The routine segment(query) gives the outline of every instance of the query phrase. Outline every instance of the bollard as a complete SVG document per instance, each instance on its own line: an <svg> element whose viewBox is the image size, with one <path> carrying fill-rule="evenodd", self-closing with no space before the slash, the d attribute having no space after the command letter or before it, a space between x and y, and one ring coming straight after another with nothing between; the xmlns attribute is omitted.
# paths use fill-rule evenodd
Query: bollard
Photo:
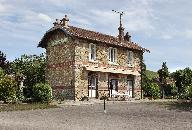
<svg viewBox="0 0 192 130"><path fill-rule="evenodd" d="M106 103L105 104L106 97L104 97L104 113L106 113L106 105L105 107Z"/></svg>

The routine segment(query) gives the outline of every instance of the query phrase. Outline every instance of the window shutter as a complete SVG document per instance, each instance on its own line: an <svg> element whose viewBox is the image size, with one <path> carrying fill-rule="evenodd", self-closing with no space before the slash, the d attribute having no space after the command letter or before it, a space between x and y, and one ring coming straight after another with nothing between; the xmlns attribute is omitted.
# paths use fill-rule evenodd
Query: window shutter
<svg viewBox="0 0 192 130"><path fill-rule="evenodd" d="M94 43L94 60L96 60L96 45Z"/></svg>
<svg viewBox="0 0 192 130"><path fill-rule="evenodd" d="M108 60L111 61L111 46L108 50Z"/></svg>
<svg viewBox="0 0 192 130"><path fill-rule="evenodd" d="M91 60L91 45L93 44L89 44L89 60Z"/></svg>
<svg viewBox="0 0 192 130"><path fill-rule="evenodd" d="M114 62L117 62L117 48L114 48Z"/></svg>
<svg viewBox="0 0 192 130"><path fill-rule="evenodd" d="M134 63L134 54L131 50L131 64L133 67Z"/></svg>

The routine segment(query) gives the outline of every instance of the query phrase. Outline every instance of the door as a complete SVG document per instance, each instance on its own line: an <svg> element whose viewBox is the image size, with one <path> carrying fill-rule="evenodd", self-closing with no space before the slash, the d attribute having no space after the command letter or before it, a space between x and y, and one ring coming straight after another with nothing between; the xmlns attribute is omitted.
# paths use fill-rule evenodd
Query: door
<svg viewBox="0 0 192 130"><path fill-rule="evenodd" d="M112 94L117 94L118 90L118 80L116 79L111 79L110 82L110 96L114 95Z"/></svg>
<svg viewBox="0 0 192 130"><path fill-rule="evenodd" d="M128 80L127 83L127 94L130 96L128 97L133 97L133 80Z"/></svg>
<svg viewBox="0 0 192 130"><path fill-rule="evenodd" d="M90 77L89 80L88 92L89 90L88 94L89 92L89 97L94 97L95 99L96 95L96 78L94 77Z"/></svg>

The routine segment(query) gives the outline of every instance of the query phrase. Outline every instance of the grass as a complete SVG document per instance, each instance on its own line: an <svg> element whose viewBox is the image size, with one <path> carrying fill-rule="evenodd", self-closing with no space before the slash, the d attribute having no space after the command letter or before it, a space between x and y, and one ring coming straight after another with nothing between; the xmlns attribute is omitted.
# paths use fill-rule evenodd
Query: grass
<svg viewBox="0 0 192 130"><path fill-rule="evenodd" d="M187 111L188 111L192 112L192 102L186 101L181 102L175 101L171 101L173 102L162 102L161 105L162 105L169 109L170 110Z"/></svg>
<svg viewBox="0 0 192 130"><path fill-rule="evenodd" d="M57 107L56 105L48 104L34 103L30 103L32 104L0 104L0 112L5 111L20 111L29 110L42 109L57 108Z"/></svg>

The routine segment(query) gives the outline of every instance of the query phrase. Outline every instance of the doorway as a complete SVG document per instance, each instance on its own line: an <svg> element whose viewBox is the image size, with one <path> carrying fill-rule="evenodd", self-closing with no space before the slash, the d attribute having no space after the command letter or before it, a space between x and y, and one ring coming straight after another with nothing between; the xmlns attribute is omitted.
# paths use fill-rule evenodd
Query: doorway
<svg viewBox="0 0 192 130"><path fill-rule="evenodd" d="M127 80L127 93L129 97L133 97L133 80Z"/></svg>
<svg viewBox="0 0 192 130"><path fill-rule="evenodd" d="M111 98L113 94L117 94L118 90L118 79L111 79L110 82L110 96Z"/></svg>
<svg viewBox="0 0 192 130"><path fill-rule="evenodd" d="M88 79L88 93L89 97L94 98L96 98L97 94L97 82L96 84L97 80L96 77L90 76Z"/></svg>

